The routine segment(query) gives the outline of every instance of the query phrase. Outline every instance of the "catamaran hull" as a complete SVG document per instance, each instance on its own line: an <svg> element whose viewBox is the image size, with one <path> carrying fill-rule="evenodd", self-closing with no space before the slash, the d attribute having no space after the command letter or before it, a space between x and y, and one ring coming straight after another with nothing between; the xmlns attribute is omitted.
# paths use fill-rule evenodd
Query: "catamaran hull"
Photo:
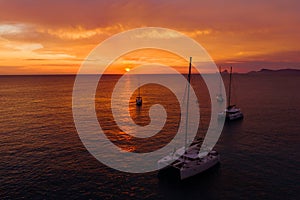
<svg viewBox="0 0 300 200"><path fill-rule="evenodd" d="M230 114L220 113L218 116L218 120L221 120L225 118L225 121L231 121L240 120L244 118L243 114L240 112L238 113Z"/></svg>
<svg viewBox="0 0 300 200"><path fill-rule="evenodd" d="M183 180L196 175L204 172L216 165L220 162L219 156L209 162L208 163L194 166L188 168L184 168L180 169L180 179Z"/></svg>
<svg viewBox="0 0 300 200"><path fill-rule="evenodd" d="M228 117L227 115L225 120L227 121L231 121L243 119L243 114L242 113L238 113L236 114L229 114Z"/></svg>
<svg viewBox="0 0 300 200"><path fill-rule="evenodd" d="M214 158L210 160L205 163L203 163L196 165L192 165L189 167L178 168L171 165L161 168L158 173L158 177L160 178L167 177L172 180L183 180L205 172L207 171L219 163L220 163L220 157L219 155Z"/></svg>

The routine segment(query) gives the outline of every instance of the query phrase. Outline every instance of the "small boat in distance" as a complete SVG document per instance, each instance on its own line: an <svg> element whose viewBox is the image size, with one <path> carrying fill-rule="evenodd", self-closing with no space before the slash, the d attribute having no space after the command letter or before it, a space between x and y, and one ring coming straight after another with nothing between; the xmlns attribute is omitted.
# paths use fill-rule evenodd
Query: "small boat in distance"
<svg viewBox="0 0 300 200"><path fill-rule="evenodd" d="M141 106L142 104L142 97L140 95L140 86L138 89L138 96L136 98L136 104L137 106Z"/></svg>
<svg viewBox="0 0 300 200"><path fill-rule="evenodd" d="M164 177L164 175L170 175L174 178L179 178L179 180L183 180L201 173L211 168L220 162L220 157L218 152L209 149L206 151L199 153L201 146L201 140L195 139L189 147L187 147L187 128L186 128L185 137L185 141L184 146L177 150L175 149L171 154L164 157L157 162L158 168L159 169L158 176L160 177ZM186 126L188 125L189 98L190 84L191 70L191 66L192 58L190 58L189 71L188 78L186 114Z"/></svg>
<svg viewBox="0 0 300 200"><path fill-rule="evenodd" d="M229 90L228 103L228 105L225 111L219 113L218 116L219 119L224 118L225 118L226 121L231 121L241 119L243 119L243 114L240 109L235 105L231 105L231 94L232 76L232 66L230 69Z"/></svg>
<svg viewBox="0 0 300 200"><path fill-rule="evenodd" d="M223 94L219 94L216 96L217 102L221 102L220 103L224 101L224 99L222 95Z"/></svg>
<svg viewBox="0 0 300 200"><path fill-rule="evenodd" d="M220 76L219 87L219 94L217 94L216 98L217 102L218 102L222 103L224 100L221 90L222 78L221 74L222 76L221 67L219 67Z"/></svg>

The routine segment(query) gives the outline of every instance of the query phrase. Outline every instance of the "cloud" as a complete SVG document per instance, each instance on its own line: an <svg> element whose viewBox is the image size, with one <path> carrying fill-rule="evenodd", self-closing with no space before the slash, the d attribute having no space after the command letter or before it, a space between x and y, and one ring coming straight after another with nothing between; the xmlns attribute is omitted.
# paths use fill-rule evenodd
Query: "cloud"
<svg viewBox="0 0 300 200"><path fill-rule="evenodd" d="M0 36L10 35L17 34L21 33L23 31L24 27L24 25L22 24L0 24Z"/></svg>
<svg viewBox="0 0 300 200"><path fill-rule="evenodd" d="M300 33L300 14L299 9L300 1L289 1L275 0L271 2L255 0L250 2L232 0L200 1L192 0L188 2L181 0L167 1L147 0L143 1L125 0L98 1L92 0L85 1L79 0L63 0L59 1L47 0L41 1L21 0L1 0L0 5L0 49L1 57L10 59L12 64L21 58L25 65L27 61L39 63L43 60L59 59L59 63L62 59L71 60L84 58L98 44L112 35L129 29L150 26L174 29L195 39L207 50L214 60L220 61L247 61L251 62L256 60L283 61L298 61L299 56L292 53L283 53L291 51L299 51ZM159 32L151 32L137 37L164 39L178 37L178 35L170 35Z"/></svg>
<svg viewBox="0 0 300 200"><path fill-rule="evenodd" d="M39 43L30 43L14 41L9 41L5 40L2 42L0 42L1 46L0 47L0 51L1 59L4 60L15 62L17 62L17 60L38 60L65 59L72 59L76 57L74 55L70 55L66 53L57 52L55 51L45 50L43 45Z"/></svg>
<svg viewBox="0 0 300 200"><path fill-rule="evenodd" d="M204 30L199 30L189 31L185 33L191 37L195 38L199 36L209 35L212 34L213 30L211 29L202 29Z"/></svg>
<svg viewBox="0 0 300 200"><path fill-rule="evenodd" d="M159 30L153 30L145 32L145 31L140 32L135 35L136 38L153 39L164 39L177 38L182 37L182 35L177 33L168 31L163 29Z"/></svg>
<svg viewBox="0 0 300 200"><path fill-rule="evenodd" d="M128 0L120 1L116 0L106 1L97 1L91 0L87 1L77 0L69 0L53 1L47 0L41 1L21 0L3 0L0 5L1 9L0 18L3 21L21 21L28 23L43 25L50 27L83 26L88 29L93 29L99 27L106 27L115 24L121 24L133 27L150 26L161 26L169 28L191 30L196 28L205 29L210 28L222 31L227 30L237 31L238 30L251 30L264 27L280 27L290 23L299 24L299 14L298 10L300 1L290 1L274 0L271 5L269 1L261 1L255 0L250 2L230 0L226 1L191 1L187 2L183 0L167 1L148 0L142 1L132 1Z"/></svg>
<svg viewBox="0 0 300 200"><path fill-rule="evenodd" d="M97 35L110 35L117 32L124 30L124 28L120 25L116 25L105 27L91 29L87 29L82 26L79 25L75 27L57 28L59 29L49 28L39 28L38 27L37 32L45 34L48 34L62 39L73 40L81 39L85 39L93 37Z"/></svg>
<svg viewBox="0 0 300 200"><path fill-rule="evenodd" d="M44 48L43 47L43 45L38 43L34 43L20 44L15 44L9 43L5 45L5 47L18 50L25 51L32 51L36 50Z"/></svg>
<svg viewBox="0 0 300 200"><path fill-rule="evenodd" d="M300 56L300 50L291 50L287 51L278 49L277 51L268 53L262 52L239 52L238 54L239 58L238 56L235 60L237 62L243 61L243 62L256 60L254 61L258 62L262 62L269 61L283 63L287 62L291 62L300 63L300 59L299 54Z"/></svg>

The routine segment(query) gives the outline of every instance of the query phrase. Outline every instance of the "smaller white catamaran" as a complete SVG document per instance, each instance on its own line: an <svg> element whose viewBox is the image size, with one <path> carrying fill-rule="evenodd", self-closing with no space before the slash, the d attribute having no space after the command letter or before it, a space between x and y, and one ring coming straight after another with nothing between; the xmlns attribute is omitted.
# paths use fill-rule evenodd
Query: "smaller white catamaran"
<svg viewBox="0 0 300 200"><path fill-rule="evenodd" d="M221 112L218 114L218 118L225 118L226 121L231 121L241 119L243 119L243 114L240 109L235 105L231 105L231 94L232 76L232 66L230 69L229 90L228 103L228 105L225 111Z"/></svg>
<svg viewBox="0 0 300 200"><path fill-rule="evenodd" d="M188 148L186 139L185 140L185 145L179 149L168 155L159 160L157 164L159 171L159 176L163 176L166 174L171 174L171 176L178 178L181 180L183 180L201 173L211 168L220 162L220 156L217 151L211 150L204 151L199 154L201 146L201 139L195 139ZM188 77L187 98L186 126L188 125L189 96L190 87L191 67L192 58L190 58L189 71ZM185 137L187 139L187 129L186 127Z"/></svg>

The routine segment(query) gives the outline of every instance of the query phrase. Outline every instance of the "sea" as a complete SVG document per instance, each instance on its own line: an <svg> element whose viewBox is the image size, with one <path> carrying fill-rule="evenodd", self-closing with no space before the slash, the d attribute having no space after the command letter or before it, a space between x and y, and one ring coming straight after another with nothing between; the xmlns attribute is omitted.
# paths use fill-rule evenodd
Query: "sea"
<svg viewBox="0 0 300 200"><path fill-rule="evenodd" d="M137 199L170 200L183 199L187 200L206 199L300 199L300 89L300 73L281 73L253 73L233 75L232 100L244 113L244 119L230 123L225 123L222 133L214 149L220 153L221 159L220 165L209 171L182 182L157 179L157 170L145 173L129 173L114 169L98 161L85 147L78 134L73 117L72 106L72 97L75 75L36 75L0 76L0 199L101 199L128 200ZM180 123L180 102L168 88L156 84L141 86L142 107L136 107L135 102L136 93L132 95L127 109L132 119L139 125L144 126L150 123L149 109L152 104L160 104L165 107L167 115L166 123L161 132L149 138L138 139L122 131L115 122L110 106L111 94L115 83L120 79L120 75L103 75L99 83L95 100L95 108L99 124L103 129L107 138L124 151L139 153L150 152L161 148L172 140ZM198 136L204 138L210 119L210 102L202 79L194 76L192 80L192 86L195 90L199 99L201 115ZM223 75L224 84L228 85L228 75Z"/></svg>

